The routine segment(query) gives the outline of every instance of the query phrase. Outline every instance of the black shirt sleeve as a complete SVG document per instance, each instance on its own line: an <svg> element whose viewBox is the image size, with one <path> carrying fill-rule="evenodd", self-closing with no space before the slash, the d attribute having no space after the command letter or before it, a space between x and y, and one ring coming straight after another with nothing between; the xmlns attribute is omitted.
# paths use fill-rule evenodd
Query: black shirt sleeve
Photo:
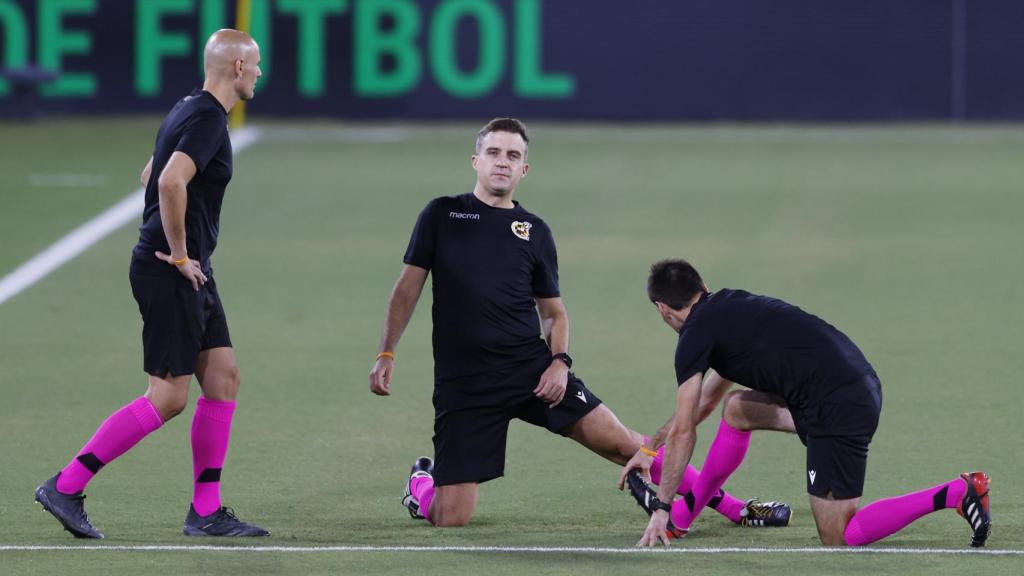
<svg viewBox="0 0 1024 576"><path fill-rule="evenodd" d="M211 109L204 109L198 111L190 117L183 128L181 136L175 150L182 152L189 156L195 164L199 173L203 171L222 145L222 139L226 132L226 120L224 114L219 111Z"/></svg>
<svg viewBox="0 0 1024 576"><path fill-rule="evenodd" d="M432 268L435 249L437 230L436 207L439 200L435 199L428 203L426 207L420 213L410 239L404 258L404 263L429 270Z"/></svg>
<svg viewBox="0 0 1024 576"><path fill-rule="evenodd" d="M550 229L544 225L537 252L537 262L533 271L532 288L535 298L554 298L560 296L558 276L557 250Z"/></svg>
<svg viewBox="0 0 1024 576"><path fill-rule="evenodd" d="M711 335L699 325L683 325L679 338L676 351L675 364L677 384L681 385L695 374L703 374L708 370L713 343Z"/></svg>

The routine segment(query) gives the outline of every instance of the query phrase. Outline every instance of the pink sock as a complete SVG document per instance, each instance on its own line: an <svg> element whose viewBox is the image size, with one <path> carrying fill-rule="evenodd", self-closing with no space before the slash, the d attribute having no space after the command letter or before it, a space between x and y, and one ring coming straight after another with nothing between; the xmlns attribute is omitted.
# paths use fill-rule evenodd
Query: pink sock
<svg viewBox="0 0 1024 576"><path fill-rule="evenodd" d="M715 510L734 523L739 523L742 517L741 513L746 504L720 488L717 495L708 502L707 506ZM677 492L686 499L694 499L691 489L700 472L693 465L688 465ZM651 472L652 481L656 484L660 484L662 466L664 455L664 446L658 450L658 455L652 463Z"/></svg>
<svg viewBox="0 0 1024 576"><path fill-rule="evenodd" d="M157 410L147 398L140 397L116 411L105 420L73 460L61 470L57 483L58 491L69 494L83 491L91 479L103 467L130 449L147 435L161 427L163 422Z"/></svg>
<svg viewBox="0 0 1024 576"><path fill-rule="evenodd" d="M710 447L703 469L692 486L692 498L685 497L673 505L671 519L677 528L688 529L694 520L713 498L719 495L722 486L729 477L741 464L749 445L751 432L733 429L723 418L720 424L718 432ZM738 519L738 511L734 512Z"/></svg>
<svg viewBox="0 0 1024 576"><path fill-rule="evenodd" d="M220 492L220 482L221 472L226 456L229 442L232 417L236 406L235 401L217 401L201 396L198 400L191 431L194 478L194 494L192 503L197 515L208 516L221 507Z"/></svg>
<svg viewBox="0 0 1024 576"><path fill-rule="evenodd" d="M958 478L943 484L909 494L885 499L874 502L857 511L848 524L844 535L846 543L851 546L863 546L884 538L898 531L926 514L946 508L957 508L967 490L966 482Z"/></svg>
<svg viewBox="0 0 1024 576"><path fill-rule="evenodd" d="M435 492L434 482L432 477L428 476L419 476L410 480L410 491L414 498L418 501L420 514L424 516L428 522L432 523L429 515L430 505Z"/></svg>

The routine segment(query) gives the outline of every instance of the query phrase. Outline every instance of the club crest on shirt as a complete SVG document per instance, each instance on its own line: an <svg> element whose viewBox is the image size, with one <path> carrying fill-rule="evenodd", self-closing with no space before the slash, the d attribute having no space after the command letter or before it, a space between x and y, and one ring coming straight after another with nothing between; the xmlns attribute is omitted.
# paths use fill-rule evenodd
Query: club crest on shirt
<svg viewBox="0 0 1024 576"><path fill-rule="evenodd" d="M514 221L511 226L512 232L519 238L523 240L529 241L530 237L530 230L533 225L529 222L524 222Z"/></svg>

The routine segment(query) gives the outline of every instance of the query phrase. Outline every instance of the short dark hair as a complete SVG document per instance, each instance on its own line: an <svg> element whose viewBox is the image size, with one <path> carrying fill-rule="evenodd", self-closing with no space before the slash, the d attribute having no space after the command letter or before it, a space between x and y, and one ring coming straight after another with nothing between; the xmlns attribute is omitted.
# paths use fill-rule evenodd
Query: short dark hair
<svg viewBox="0 0 1024 576"><path fill-rule="evenodd" d="M492 132L507 132L521 135L526 145L524 152L524 158L528 153L529 138L527 128L523 122L514 118L495 118L488 122L479 132L475 144L475 153L479 154L481 149L482 141L486 135Z"/></svg>
<svg viewBox="0 0 1024 576"><path fill-rule="evenodd" d="M661 302L676 310L682 310L689 304L693 297L706 291L704 283L700 275L690 263L681 259L666 259L655 263L651 267L647 285L648 296L652 302Z"/></svg>

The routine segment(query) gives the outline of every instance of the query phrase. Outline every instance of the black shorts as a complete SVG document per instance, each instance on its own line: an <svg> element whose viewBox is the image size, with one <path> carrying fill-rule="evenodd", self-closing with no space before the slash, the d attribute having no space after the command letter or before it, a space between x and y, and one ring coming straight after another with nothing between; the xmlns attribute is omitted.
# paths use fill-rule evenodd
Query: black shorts
<svg viewBox="0 0 1024 576"><path fill-rule="evenodd" d="M232 347L225 315L213 276L196 292L184 277L142 275L131 273L130 278L133 293L143 320L144 371L158 377L194 374L199 354L202 350L220 347Z"/></svg>
<svg viewBox="0 0 1024 576"><path fill-rule="evenodd" d="M433 442L435 450L434 481L439 486L471 482L480 483L503 476L504 471L506 443L509 422L516 418L564 436L570 426L601 404L601 400L588 390L582 381L570 372L564 398L554 409L531 393L551 360L544 358L543 362L536 362L510 370L448 382L436 382L434 391L435 423Z"/></svg>
<svg viewBox="0 0 1024 576"><path fill-rule="evenodd" d="M880 381L874 375L861 378L854 384L808 407L798 416L794 414L798 435L807 448L806 472L807 490L809 494L825 498L830 492L835 499L859 498L862 494L866 471L868 448L879 422L882 401Z"/></svg>

